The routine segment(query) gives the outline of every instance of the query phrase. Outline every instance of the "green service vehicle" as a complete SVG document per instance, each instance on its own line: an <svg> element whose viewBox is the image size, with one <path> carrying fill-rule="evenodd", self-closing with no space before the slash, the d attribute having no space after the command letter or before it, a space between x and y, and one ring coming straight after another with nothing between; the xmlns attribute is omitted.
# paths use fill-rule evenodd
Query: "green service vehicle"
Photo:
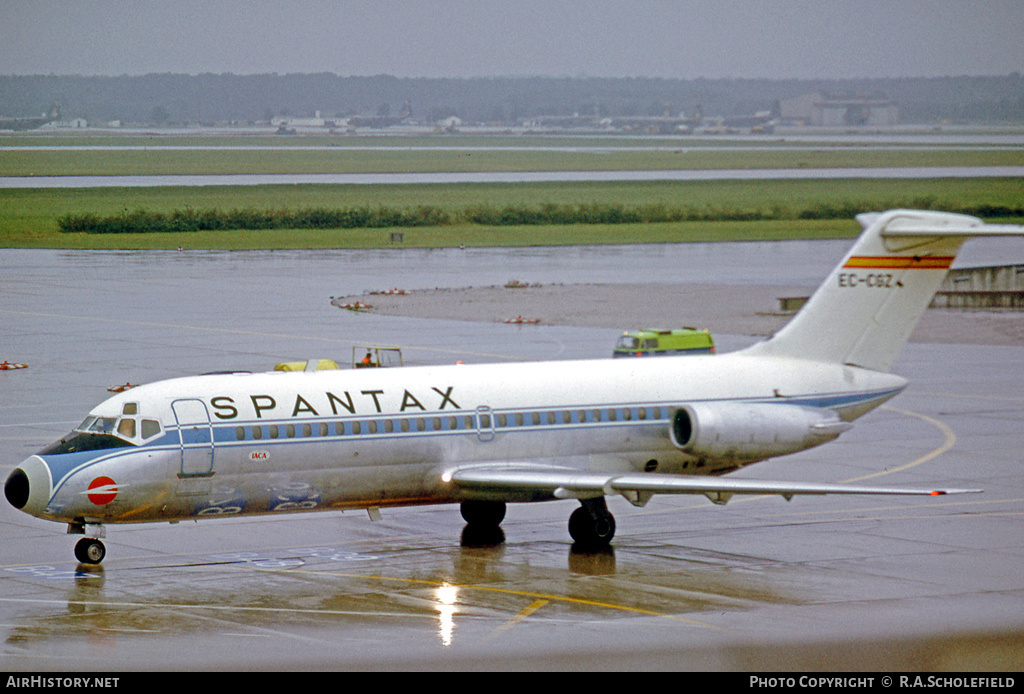
<svg viewBox="0 0 1024 694"><path fill-rule="evenodd" d="M644 329L625 333L617 340L612 357L663 356L672 355L709 354L715 351L713 340L710 331L687 327L682 329L667 330Z"/></svg>

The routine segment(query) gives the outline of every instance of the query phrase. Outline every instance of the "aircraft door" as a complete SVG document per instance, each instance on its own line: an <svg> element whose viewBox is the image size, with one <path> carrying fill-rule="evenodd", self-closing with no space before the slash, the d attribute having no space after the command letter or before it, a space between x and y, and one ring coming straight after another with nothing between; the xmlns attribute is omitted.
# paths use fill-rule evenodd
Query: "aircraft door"
<svg viewBox="0 0 1024 694"><path fill-rule="evenodd" d="M478 406L476 409L476 430L478 439L483 442L488 442L494 439L495 435L495 429L492 412L490 406Z"/></svg>
<svg viewBox="0 0 1024 694"><path fill-rule="evenodd" d="M179 477L208 477L214 475L214 448L212 424L205 403L197 399L176 400L171 405L177 422L181 452L181 463Z"/></svg>

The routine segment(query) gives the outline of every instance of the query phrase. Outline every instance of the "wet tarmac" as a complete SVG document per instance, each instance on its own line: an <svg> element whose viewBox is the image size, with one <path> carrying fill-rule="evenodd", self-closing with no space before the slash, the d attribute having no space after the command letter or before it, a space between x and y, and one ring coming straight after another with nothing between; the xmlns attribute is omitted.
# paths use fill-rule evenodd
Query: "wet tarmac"
<svg viewBox="0 0 1024 694"><path fill-rule="evenodd" d="M512 506L498 537L468 537L456 506L385 510L379 523L360 511L108 527L103 567L78 566L63 526L29 517L0 502L0 669L6 671L372 669L486 669L1019 670L1024 664L1024 544L1020 540L1024 511L1024 347L911 343L893 370L913 380L906 392L825 447L753 466L740 474L760 478L984 488L984 495L918 499L804 497L738 499L721 508L701 498L656 497L642 510L611 498L619 529L611 549L594 555L574 550L565 525L574 502ZM347 362L356 343L402 344L408 364L604 356L619 330L562 326L530 326L363 315L334 309L329 297L376 287L499 284L513 277L542 282L546 272L603 281L624 260L643 261L641 250L565 251L478 251L457 265L453 253L152 253L0 251L1 359L29 363L28 369L0 372L0 475L78 423L112 386L228 368L263 370L279 361L324 356ZM746 281L809 275L835 261L836 244L801 243L778 250L764 270L748 269ZM693 264L726 273L737 256L735 244L700 250ZM651 263L678 263L677 248L650 248ZM736 349L756 338L719 334L722 350Z"/></svg>

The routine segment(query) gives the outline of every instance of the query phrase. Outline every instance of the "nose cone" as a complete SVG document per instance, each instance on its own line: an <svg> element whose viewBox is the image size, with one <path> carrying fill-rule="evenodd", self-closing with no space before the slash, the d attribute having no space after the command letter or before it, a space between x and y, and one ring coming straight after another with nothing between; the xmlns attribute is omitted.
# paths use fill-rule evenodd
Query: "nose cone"
<svg viewBox="0 0 1024 694"><path fill-rule="evenodd" d="M10 504L15 507L32 515L40 515L44 512L49 501L52 487L49 469L43 460L37 456L32 456L19 465L8 477L4 486L4 494Z"/></svg>

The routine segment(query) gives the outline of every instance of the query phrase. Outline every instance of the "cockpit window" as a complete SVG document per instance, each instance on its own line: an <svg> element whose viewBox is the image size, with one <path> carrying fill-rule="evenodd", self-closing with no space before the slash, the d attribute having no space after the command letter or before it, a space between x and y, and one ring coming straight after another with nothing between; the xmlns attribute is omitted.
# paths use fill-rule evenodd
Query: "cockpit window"
<svg viewBox="0 0 1024 694"><path fill-rule="evenodd" d="M125 417L120 420L117 426L117 433L127 438L134 438L136 433L136 422L134 419Z"/></svg>
<svg viewBox="0 0 1024 694"><path fill-rule="evenodd" d="M66 437L40 451L41 456L140 445L140 438L144 441L161 433L162 429L160 421L152 419L140 419L131 416L105 417L90 415ZM128 402L123 409L123 414L137 414L137 404Z"/></svg>
<svg viewBox="0 0 1024 694"><path fill-rule="evenodd" d="M116 418L96 417L88 417L75 431L81 431L102 434L108 434L113 432L117 420Z"/></svg>
<svg viewBox="0 0 1024 694"><path fill-rule="evenodd" d="M85 451L108 449L138 445L130 440L135 438L137 429L136 420L129 417L101 417L90 415L68 435L40 451L40 455L54 455Z"/></svg>
<svg viewBox="0 0 1024 694"><path fill-rule="evenodd" d="M155 420L143 419L141 425L141 434L143 439L148 439L160 433L161 429L160 423Z"/></svg>
<svg viewBox="0 0 1024 694"><path fill-rule="evenodd" d="M133 446L131 442L113 435L74 431L66 437L48 446L39 452L40 455L54 455L85 451L119 448Z"/></svg>

